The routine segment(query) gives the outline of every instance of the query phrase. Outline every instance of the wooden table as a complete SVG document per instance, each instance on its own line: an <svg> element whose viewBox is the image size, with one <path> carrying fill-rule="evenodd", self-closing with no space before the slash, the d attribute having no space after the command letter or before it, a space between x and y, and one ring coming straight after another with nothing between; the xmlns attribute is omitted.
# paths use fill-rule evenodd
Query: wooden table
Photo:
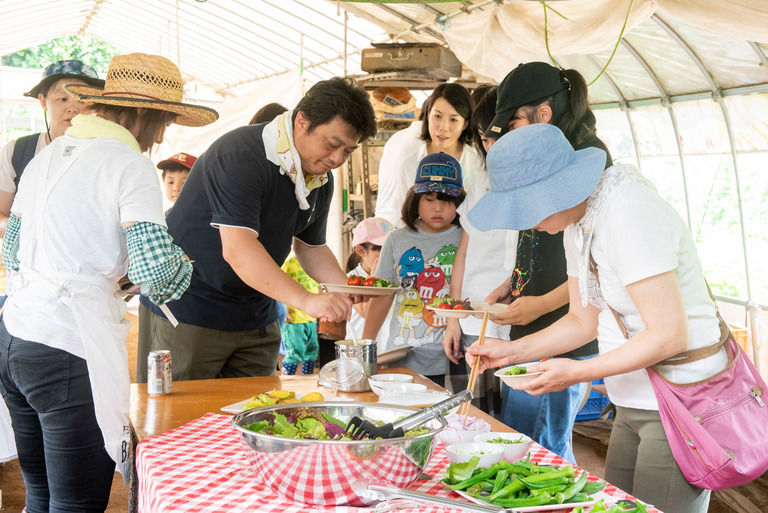
<svg viewBox="0 0 768 513"><path fill-rule="evenodd" d="M374 402L378 401L378 396L372 392L355 393L333 392L317 384L317 375L305 376L276 376L184 381L173 382L173 393L166 395L148 396L146 384L132 384L130 389L131 397L130 418L140 441L148 436L157 435L196 419L209 412L222 414L221 407L241 401L259 393L275 390L289 390L301 394L320 391L327 400L334 397L349 397L359 401ZM443 388L407 368L390 368L381 373L400 373L414 376L414 383L424 384L431 390L444 390ZM493 431L514 431L475 407L471 407L469 415L482 418L491 424Z"/></svg>

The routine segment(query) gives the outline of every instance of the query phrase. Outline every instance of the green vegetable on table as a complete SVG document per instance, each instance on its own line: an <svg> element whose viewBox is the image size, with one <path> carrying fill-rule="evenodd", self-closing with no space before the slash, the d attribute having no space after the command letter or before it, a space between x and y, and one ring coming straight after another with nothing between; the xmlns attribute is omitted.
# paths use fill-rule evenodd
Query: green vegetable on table
<svg viewBox="0 0 768 513"><path fill-rule="evenodd" d="M511 444L524 443L525 441L523 437L522 436L514 440L511 440L503 438L502 437L486 440L486 443L505 444Z"/></svg>
<svg viewBox="0 0 768 513"><path fill-rule="evenodd" d="M480 458L474 457L464 463L451 463L442 481L448 487L502 508L517 508L593 501L587 492L595 493L605 488L605 483L589 483L587 472L582 471L579 475L573 466L567 465L562 468L531 463L530 456L527 460L513 463L502 461L487 468L476 468ZM623 510L612 511L603 509L604 512L616 513ZM640 513L645 509L634 512Z"/></svg>

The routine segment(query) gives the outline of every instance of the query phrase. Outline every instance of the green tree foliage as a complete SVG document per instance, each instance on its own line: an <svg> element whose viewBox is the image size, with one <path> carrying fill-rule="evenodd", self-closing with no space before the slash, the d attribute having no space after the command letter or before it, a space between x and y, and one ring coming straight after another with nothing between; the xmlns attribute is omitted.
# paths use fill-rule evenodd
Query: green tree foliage
<svg viewBox="0 0 768 513"><path fill-rule="evenodd" d="M32 68L44 68L51 63L61 60L72 59L80 60L91 66L100 73L105 73L113 56L119 53L116 47L92 37L77 35L70 35L55 39L37 46L29 48L4 56L0 60L0 64L13 67Z"/></svg>

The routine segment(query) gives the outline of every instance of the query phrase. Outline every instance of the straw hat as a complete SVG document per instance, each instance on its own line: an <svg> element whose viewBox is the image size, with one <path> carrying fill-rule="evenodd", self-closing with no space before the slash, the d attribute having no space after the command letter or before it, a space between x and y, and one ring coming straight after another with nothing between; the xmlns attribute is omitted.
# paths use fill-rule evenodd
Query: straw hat
<svg viewBox="0 0 768 513"><path fill-rule="evenodd" d="M172 112L179 115L174 123L185 126L204 126L218 119L218 113L212 108L182 103L183 94L181 73L170 60L160 56L138 53L131 54L115 56L110 63L103 88L84 85L68 85L64 88L82 102L134 107L150 108Z"/></svg>

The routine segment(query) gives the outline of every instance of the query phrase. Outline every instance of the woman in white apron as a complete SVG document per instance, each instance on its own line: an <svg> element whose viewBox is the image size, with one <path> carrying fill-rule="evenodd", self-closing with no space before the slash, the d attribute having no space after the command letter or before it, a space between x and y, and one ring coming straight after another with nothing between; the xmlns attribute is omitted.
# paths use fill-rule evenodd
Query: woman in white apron
<svg viewBox="0 0 768 513"><path fill-rule="evenodd" d="M71 84L66 90L81 101L93 104L96 116L77 115L65 135L54 140L29 163L20 183L2 246L2 259L8 271L8 295L0 326L0 392L9 408L25 486L27 512L105 511L115 468L128 477L129 391L126 343L129 327L118 283L125 275L158 305L179 298L189 284L192 268L179 247L173 245L165 227L161 191L152 161L141 154L162 140L166 127L172 123L202 127L218 118L214 110L182 103L182 79L177 67L163 57L134 53L112 59L104 88Z"/></svg>

